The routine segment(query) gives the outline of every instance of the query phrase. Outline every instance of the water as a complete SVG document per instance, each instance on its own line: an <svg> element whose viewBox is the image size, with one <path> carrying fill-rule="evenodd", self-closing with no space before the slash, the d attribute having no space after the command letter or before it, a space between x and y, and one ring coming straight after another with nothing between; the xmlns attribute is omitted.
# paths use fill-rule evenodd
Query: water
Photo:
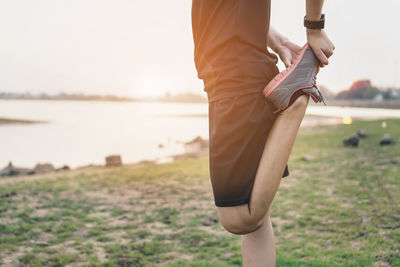
<svg viewBox="0 0 400 267"><path fill-rule="evenodd" d="M104 164L104 157L111 154L120 154L124 163L133 163L142 160L155 160L162 161L168 159L168 155L184 152L183 142L190 141L198 135L208 140L208 105L197 103L166 103L63 101L27 100L0 100L0 117L40 120L48 121L48 123L26 124L8 124L0 125L0 169L11 161L17 166L32 167L37 163L51 162L56 167L60 167L65 164L74 167L90 164ZM330 106L313 106L309 105L306 114L313 115L325 115L331 117L322 119L324 123L340 123L342 116L353 116L363 118L400 117L400 110L338 107ZM307 115L301 126L312 125L315 120L308 120ZM201 114L203 116L180 116L178 115ZM159 144L164 145L160 149Z"/></svg>
<svg viewBox="0 0 400 267"><path fill-rule="evenodd" d="M147 159L163 158L167 155L185 152L181 141L188 141L199 135L204 138L208 138L208 122L207 117L176 117L160 116L169 114L200 113L207 114L208 110L207 105L201 104L118 102L62 101L11 100L13 101L0 101L0 117L19 118L50 121L49 123L6 125L0 126L0 167L6 165L10 160L17 166L33 166L39 162L52 162L56 167L67 163L70 167L75 167L88 164L104 164L105 156L111 154L121 154L123 162L129 163ZM159 148L158 144L164 144L164 148Z"/></svg>
<svg viewBox="0 0 400 267"><path fill-rule="evenodd" d="M346 107L336 106L327 106L319 105L317 106L309 106L307 109L306 114L313 115L318 115L332 117L337 118L341 118L344 116L350 116L354 119L370 119L393 118L400 118L400 109L394 109L372 108Z"/></svg>

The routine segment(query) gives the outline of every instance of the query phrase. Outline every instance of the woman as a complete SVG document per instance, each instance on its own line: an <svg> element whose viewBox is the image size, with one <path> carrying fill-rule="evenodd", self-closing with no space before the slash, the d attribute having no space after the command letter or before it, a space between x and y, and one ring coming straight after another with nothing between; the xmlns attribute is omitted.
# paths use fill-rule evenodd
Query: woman
<svg viewBox="0 0 400 267"><path fill-rule="evenodd" d="M277 53L287 68L294 63L302 48L293 43L269 26L270 14L270 0L192 0L192 26L195 49L194 56L198 77L204 81L204 90L207 94L209 105L210 173L215 203L221 223L226 230L234 234L241 235L243 262L244 266L275 266L275 252L273 231L270 219L270 206L282 178L289 175L287 163L299 128L309 101L309 94L299 91L293 96L287 108L279 113L274 113L274 105L263 94L263 89L279 72L277 66L278 58L267 50L267 46ZM319 68L328 64L328 58L333 54L334 46L321 28L311 29L306 30L308 44L319 61ZM306 0L306 20L317 26L321 18L323 0Z"/></svg>

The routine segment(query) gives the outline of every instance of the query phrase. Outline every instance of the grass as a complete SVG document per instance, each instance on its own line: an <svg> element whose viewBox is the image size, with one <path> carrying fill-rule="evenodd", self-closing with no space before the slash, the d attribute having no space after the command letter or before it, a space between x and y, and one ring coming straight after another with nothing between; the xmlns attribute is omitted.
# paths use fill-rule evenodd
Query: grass
<svg viewBox="0 0 400 267"><path fill-rule="evenodd" d="M204 157L197 159L185 159L163 164L148 163L112 168L99 167L18 178L0 179L0 259L3 266L161 266L173 267L182 266L241 266L240 237L229 233L219 224L210 184L208 158ZM400 266L400 120L387 120L387 129L380 128L381 120L369 121L356 121L351 125L339 125L314 128L301 128L288 164L290 175L283 179L271 209L277 247L277 266ZM351 148L342 146L342 139L352 134L359 129L365 129L370 135L365 139L361 139L359 148ZM396 144L389 146L379 146L379 139L385 132L393 134ZM301 158L306 155L314 159L306 161Z"/></svg>

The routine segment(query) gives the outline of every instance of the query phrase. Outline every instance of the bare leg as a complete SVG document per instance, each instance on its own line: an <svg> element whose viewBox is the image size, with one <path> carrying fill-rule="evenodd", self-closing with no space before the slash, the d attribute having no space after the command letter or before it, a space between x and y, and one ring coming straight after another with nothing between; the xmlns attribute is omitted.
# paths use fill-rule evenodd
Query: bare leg
<svg viewBox="0 0 400 267"><path fill-rule="evenodd" d="M243 267L261 267L265 266L267 267L271 267L275 266L276 262L275 246L274 239L274 235L272 226L270 218L270 208L266 215L265 220L261 228L251 233L241 236Z"/></svg>
<svg viewBox="0 0 400 267"><path fill-rule="evenodd" d="M293 147L302 120L303 120L309 98L309 95L302 95L293 103L293 107L297 103L293 110L288 110L280 113L276 119L268 137L265 146L260 162L251 197L249 208L251 213L260 214L264 217L279 187L283 173ZM302 103L297 101L303 101Z"/></svg>
<svg viewBox="0 0 400 267"><path fill-rule="evenodd" d="M250 200L250 203L237 206L227 207L217 207L217 209L221 223L229 232L236 234L247 234L256 230L261 227L264 222L265 217L275 195L279 187L285 167L287 163L308 104L309 96L304 94L296 99L289 108L279 113L270 132L265 144L264 149L257 172Z"/></svg>

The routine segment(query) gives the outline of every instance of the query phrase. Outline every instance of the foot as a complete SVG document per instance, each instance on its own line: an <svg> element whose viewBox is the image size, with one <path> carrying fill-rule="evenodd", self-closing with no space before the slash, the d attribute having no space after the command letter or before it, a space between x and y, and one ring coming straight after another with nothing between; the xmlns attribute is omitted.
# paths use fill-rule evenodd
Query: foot
<svg viewBox="0 0 400 267"><path fill-rule="evenodd" d="M326 105L322 95L316 83L316 76L318 72L319 61L312 50L312 48L306 43L301 50L294 63L274 77L266 86L263 91L264 96L278 109L273 112L276 113L282 111L288 108L295 99L300 95L304 93L309 95L315 103L322 102Z"/></svg>

